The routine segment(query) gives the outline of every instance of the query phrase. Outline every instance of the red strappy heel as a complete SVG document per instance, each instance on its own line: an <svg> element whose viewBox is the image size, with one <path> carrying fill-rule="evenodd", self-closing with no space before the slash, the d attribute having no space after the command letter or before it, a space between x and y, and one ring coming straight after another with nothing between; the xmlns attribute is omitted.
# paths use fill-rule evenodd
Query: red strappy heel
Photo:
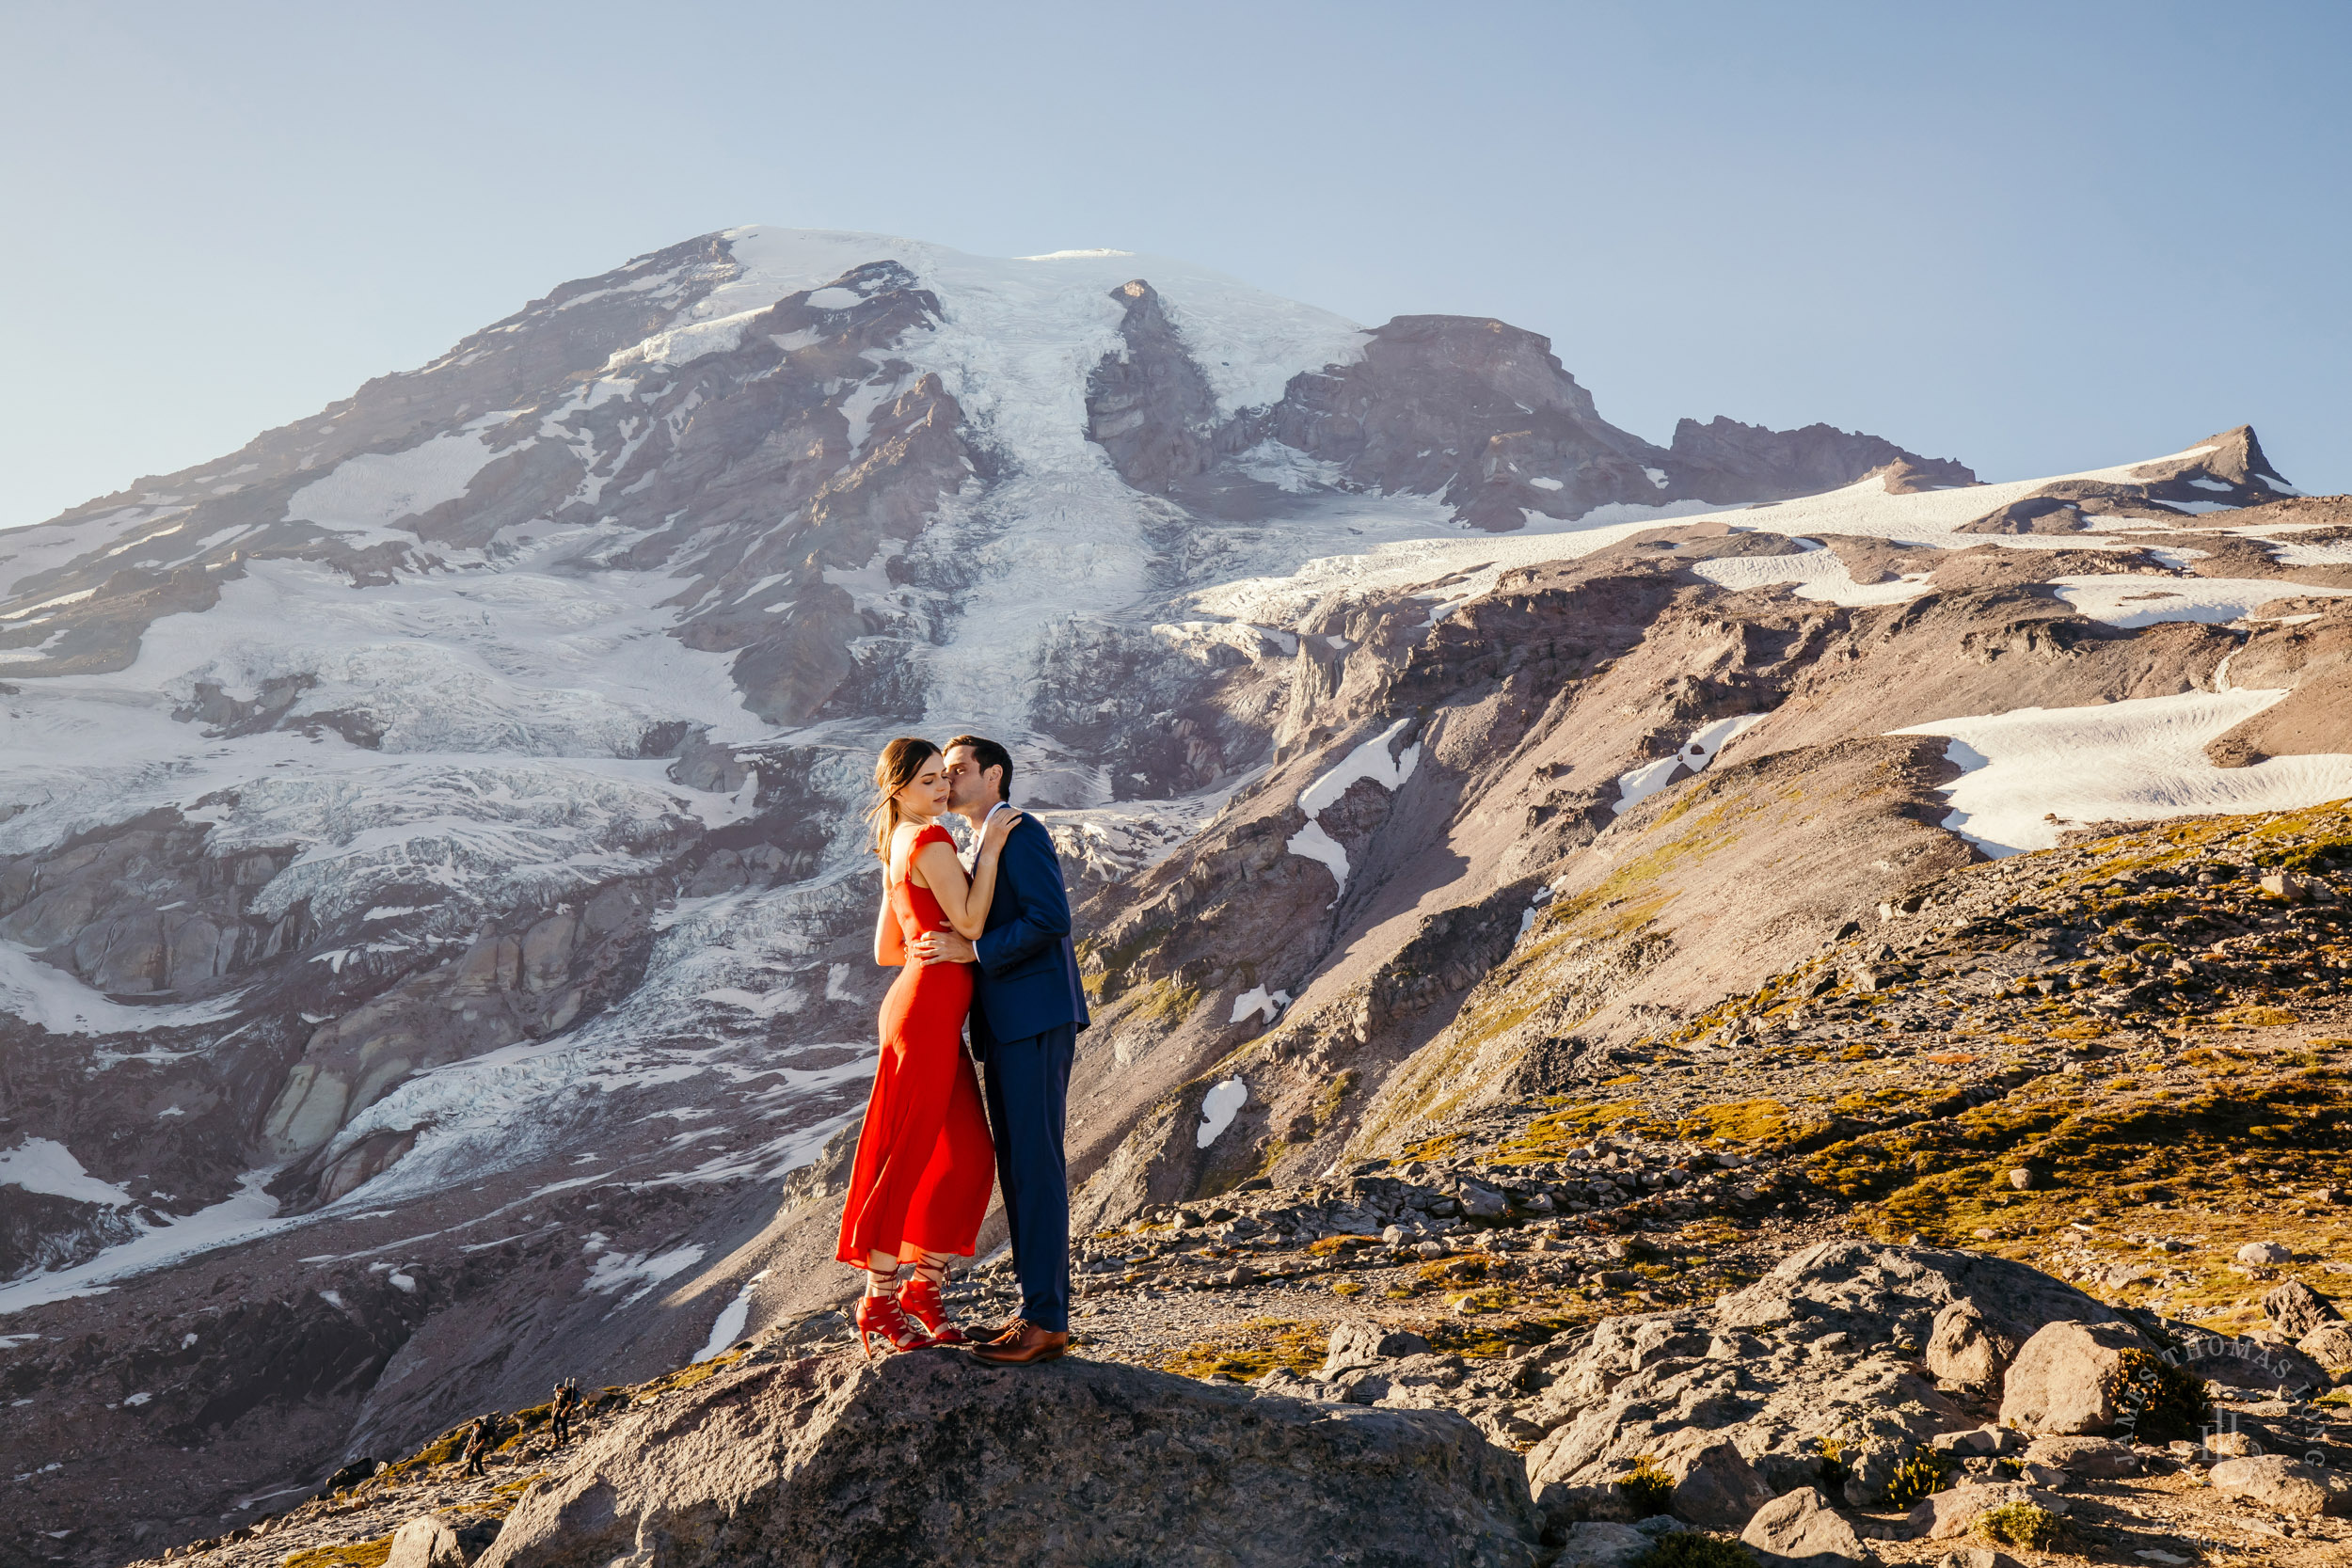
<svg viewBox="0 0 2352 1568"><path fill-rule="evenodd" d="M899 1286L898 1299L903 1311L918 1323L932 1343L946 1345L967 1343L967 1337L948 1317L942 1300L940 1285L917 1274Z"/></svg>
<svg viewBox="0 0 2352 1568"><path fill-rule="evenodd" d="M862 1349L869 1360L873 1355L871 1340L878 1336L886 1347L885 1354L923 1348L934 1342L923 1327L909 1318L895 1296L868 1294L861 1298L856 1316L856 1326Z"/></svg>

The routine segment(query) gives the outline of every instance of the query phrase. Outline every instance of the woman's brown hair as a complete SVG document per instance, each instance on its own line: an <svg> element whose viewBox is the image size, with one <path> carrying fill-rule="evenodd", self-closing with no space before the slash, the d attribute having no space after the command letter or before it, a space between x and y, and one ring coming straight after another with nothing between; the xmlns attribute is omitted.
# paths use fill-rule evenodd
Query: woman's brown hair
<svg viewBox="0 0 2352 1568"><path fill-rule="evenodd" d="M914 780L930 758L942 754L939 747L922 737L903 736L892 739L882 751L873 775L878 796L865 816L873 826L871 848L887 865L891 840L901 819L896 795Z"/></svg>

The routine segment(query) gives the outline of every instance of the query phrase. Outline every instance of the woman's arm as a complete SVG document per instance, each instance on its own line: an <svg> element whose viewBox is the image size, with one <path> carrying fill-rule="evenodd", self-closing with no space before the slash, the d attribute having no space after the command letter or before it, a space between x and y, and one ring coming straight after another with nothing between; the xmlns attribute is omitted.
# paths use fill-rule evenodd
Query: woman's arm
<svg viewBox="0 0 2352 1568"><path fill-rule="evenodd" d="M1007 836L1022 816L1017 811L1001 811L990 819L969 884L965 883L961 863L947 846L934 842L925 846L915 863L953 929L968 941L977 938L984 928L993 898L998 864Z"/></svg>
<svg viewBox="0 0 2352 1568"><path fill-rule="evenodd" d="M885 888L874 938L875 963L886 967L903 967L907 958L903 933L897 919Z"/></svg>

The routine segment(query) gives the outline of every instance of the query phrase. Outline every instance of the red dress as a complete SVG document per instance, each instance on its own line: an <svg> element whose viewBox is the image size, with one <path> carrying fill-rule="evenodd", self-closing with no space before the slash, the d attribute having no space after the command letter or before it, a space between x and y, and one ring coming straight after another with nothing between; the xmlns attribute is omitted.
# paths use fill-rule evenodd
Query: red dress
<svg viewBox="0 0 2352 1568"><path fill-rule="evenodd" d="M876 1250L911 1262L926 1252L971 1256L991 1195L994 1172L993 1148L974 1068L960 1038L975 989L969 967L956 963L926 965L909 961L886 995L880 1014L881 1057L856 1151L836 1257L863 1267ZM888 901L909 948L923 932L949 927L932 892L886 872ZM928 843L955 843L936 823L919 832L908 855L910 863Z"/></svg>

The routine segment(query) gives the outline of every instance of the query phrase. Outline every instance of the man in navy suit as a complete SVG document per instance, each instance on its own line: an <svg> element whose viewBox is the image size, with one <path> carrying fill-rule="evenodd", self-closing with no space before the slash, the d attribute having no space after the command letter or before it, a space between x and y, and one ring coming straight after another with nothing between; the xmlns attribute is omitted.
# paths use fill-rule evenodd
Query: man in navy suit
<svg viewBox="0 0 2352 1568"><path fill-rule="evenodd" d="M976 963L976 997L969 1022L975 1053L982 1062L985 1094L1023 1305L1020 1314L994 1338L975 1347L977 1357L996 1364L1025 1364L1057 1358L1069 1341L1069 1196L1064 1144L1066 1096L1077 1033L1090 1022L1074 955L1068 892L1049 832L1034 816L1025 815L1004 844L993 896L980 938L970 942L950 930L929 933L915 943L923 960ZM946 745L950 809L981 832L995 810L1008 809L1013 765L1007 748L980 736L960 736Z"/></svg>

